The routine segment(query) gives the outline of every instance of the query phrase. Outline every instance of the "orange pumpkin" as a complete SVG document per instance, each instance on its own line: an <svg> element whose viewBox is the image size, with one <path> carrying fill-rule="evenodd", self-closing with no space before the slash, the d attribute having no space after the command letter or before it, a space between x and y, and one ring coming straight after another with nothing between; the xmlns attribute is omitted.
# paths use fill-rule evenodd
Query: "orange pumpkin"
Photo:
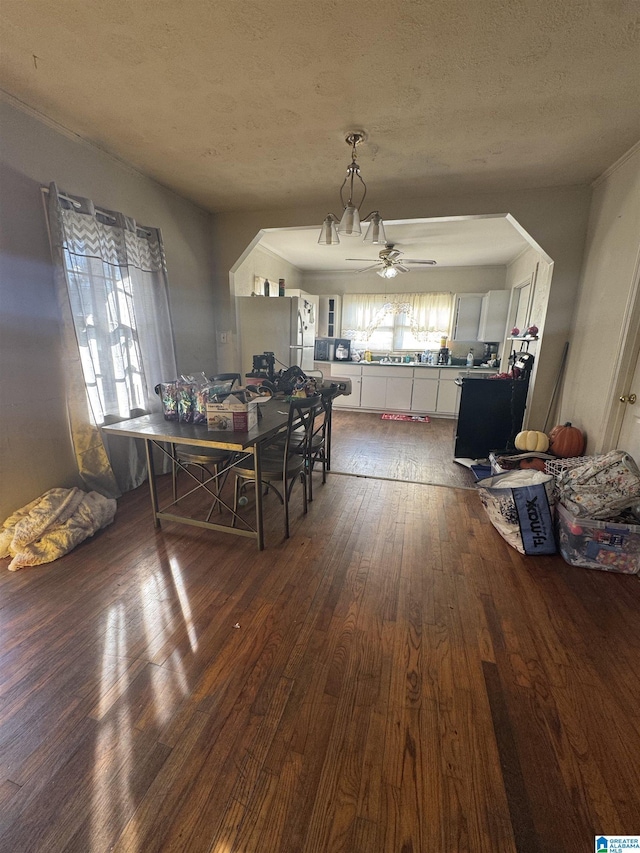
<svg viewBox="0 0 640 853"><path fill-rule="evenodd" d="M558 425L553 428L549 434L549 452L558 457L562 458L577 457L583 454L585 447L585 440L584 435L580 429L568 422L563 425Z"/></svg>

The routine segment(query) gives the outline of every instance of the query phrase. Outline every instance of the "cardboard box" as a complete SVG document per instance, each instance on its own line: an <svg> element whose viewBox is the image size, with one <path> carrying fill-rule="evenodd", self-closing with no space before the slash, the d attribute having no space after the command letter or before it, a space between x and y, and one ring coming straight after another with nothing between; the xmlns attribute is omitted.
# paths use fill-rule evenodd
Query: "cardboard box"
<svg viewBox="0 0 640 853"><path fill-rule="evenodd" d="M217 403L207 402L207 423L209 431L223 431L246 432L257 426L258 418L258 405L257 401L244 402L239 398L231 394L222 402Z"/></svg>
<svg viewBox="0 0 640 853"><path fill-rule="evenodd" d="M566 562L575 566L636 575L640 570L640 525L624 524L576 517L562 504L557 505L558 538L560 551Z"/></svg>

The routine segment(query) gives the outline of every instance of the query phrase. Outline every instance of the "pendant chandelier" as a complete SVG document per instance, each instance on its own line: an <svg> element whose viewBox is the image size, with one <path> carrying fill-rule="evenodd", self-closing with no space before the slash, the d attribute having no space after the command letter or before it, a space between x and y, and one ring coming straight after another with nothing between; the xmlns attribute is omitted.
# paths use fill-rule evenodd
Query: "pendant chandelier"
<svg viewBox="0 0 640 853"><path fill-rule="evenodd" d="M374 210L361 219L359 211L365 199L367 190L366 185L361 175L357 159L357 146L365 139L364 132L352 132L346 138L347 143L351 148L351 161L347 168L347 172L339 193L343 209L343 213L340 219L331 213L327 214L323 222L318 241L321 245L335 245L340 243L339 235L358 236L362 234L361 223L368 222L368 226L363 242L371 244L386 244L386 237L383 222L378 210ZM348 197L345 201L345 195L348 191ZM356 195L361 195L358 201Z"/></svg>

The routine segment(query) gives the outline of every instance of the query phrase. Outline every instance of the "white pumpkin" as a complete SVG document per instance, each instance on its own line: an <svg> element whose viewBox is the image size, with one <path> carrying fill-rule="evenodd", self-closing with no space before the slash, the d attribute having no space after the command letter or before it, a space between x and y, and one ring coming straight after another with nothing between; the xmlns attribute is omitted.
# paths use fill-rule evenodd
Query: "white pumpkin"
<svg viewBox="0 0 640 853"><path fill-rule="evenodd" d="M543 432L535 430L526 430L518 433L515 439L515 447L519 450L529 452L546 452L549 447L549 437Z"/></svg>

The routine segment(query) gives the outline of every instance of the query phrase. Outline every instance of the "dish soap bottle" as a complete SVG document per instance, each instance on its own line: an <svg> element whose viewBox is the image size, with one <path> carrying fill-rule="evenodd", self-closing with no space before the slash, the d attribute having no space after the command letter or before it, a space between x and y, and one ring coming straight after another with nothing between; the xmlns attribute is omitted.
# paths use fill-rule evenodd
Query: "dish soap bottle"
<svg viewBox="0 0 640 853"><path fill-rule="evenodd" d="M473 349L470 349L466 359L466 364L467 368L470 368L474 366L474 356Z"/></svg>

